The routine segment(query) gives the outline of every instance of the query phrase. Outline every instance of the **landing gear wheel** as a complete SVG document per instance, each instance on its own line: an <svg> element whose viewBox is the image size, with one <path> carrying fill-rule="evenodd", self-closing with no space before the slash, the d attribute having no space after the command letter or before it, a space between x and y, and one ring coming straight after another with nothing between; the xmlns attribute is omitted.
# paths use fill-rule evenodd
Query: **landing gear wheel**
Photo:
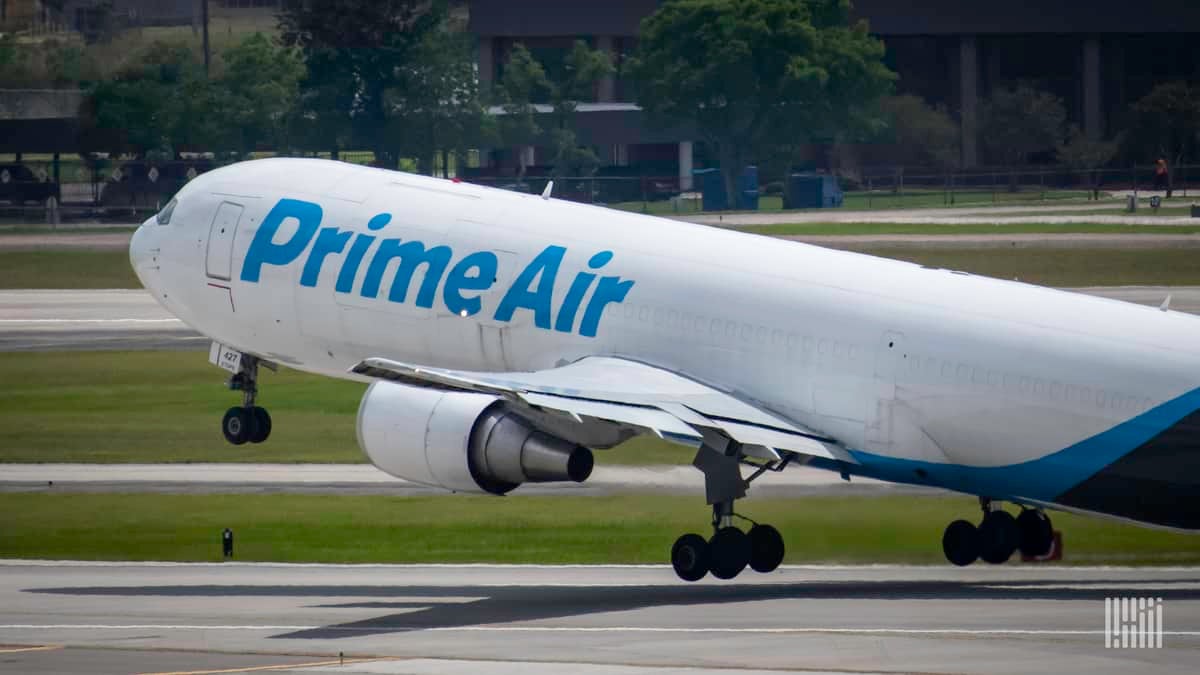
<svg viewBox="0 0 1200 675"><path fill-rule="evenodd" d="M1024 556L1034 557L1048 554L1053 544L1053 531L1050 519L1044 512L1034 509L1024 509L1015 520L1019 531L1019 549Z"/></svg>
<svg viewBox="0 0 1200 675"><path fill-rule="evenodd" d="M950 523L945 529L942 542L944 554L948 561L957 566L967 566L973 563L980 557L980 547L978 530L975 525L965 520L957 520Z"/></svg>
<svg viewBox="0 0 1200 675"><path fill-rule="evenodd" d="M767 573L775 570L783 560L785 549L784 541L777 529L769 525L761 524L755 524L750 530L748 535L751 549L749 565L755 572Z"/></svg>
<svg viewBox="0 0 1200 675"><path fill-rule="evenodd" d="M254 406L251 410L253 421L253 432L249 440L252 443L262 443L269 437L272 429L271 417L265 408Z"/></svg>
<svg viewBox="0 0 1200 675"><path fill-rule="evenodd" d="M691 582L700 580L709 572L709 544L698 534L690 533L681 536L674 543L671 553L671 562L676 573L682 580Z"/></svg>
<svg viewBox="0 0 1200 675"><path fill-rule="evenodd" d="M251 440L254 430L254 418L251 410L239 406L231 408L225 413L222 424L222 432L229 443L236 445L241 445Z"/></svg>
<svg viewBox="0 0 1200 675"><path fill-rule="evenodd" d="M718 530L709 541L710 571L716 577L720 579L732 579L745 569L751 559L751 545L749 537L737 527L723 527Z"/></svg>
<svg viewBox="0 0 1200 675"><path fill-rule="evenodd" d="M980 548L979 558L991 564L1000 564L1006 562L1016 550L1020 542L1020 532L1015 518L1007 511L988 511L978 529L979 534Z"/></svg>

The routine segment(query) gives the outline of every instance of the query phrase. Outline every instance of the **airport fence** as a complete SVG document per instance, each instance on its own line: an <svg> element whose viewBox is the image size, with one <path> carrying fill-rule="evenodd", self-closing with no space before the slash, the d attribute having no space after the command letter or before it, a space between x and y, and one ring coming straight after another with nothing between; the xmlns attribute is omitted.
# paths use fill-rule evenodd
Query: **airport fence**
<svg viewBox="0 0 1200 675"><path fill-rule="evenodd" d="M34 156L18 160L0 158L0 223L33 225L77 221L125 223L138 222L158 211L190 179L225 163L210 157L187 158L171 161L129 160L91 160ZM1167 197L1164 191L1156 189L1153 166L1085 170L1051 166L1019 169L1006 168L943 172L907 168L866 169L838 174L838 183L844 192L843 209L932 208L973 205L1068 204L1137 197L1142 203L1151 196ZM704 205L698 182L675 175L605 175L554 178L553 197L658 215L687 215L701 212ZM468 170L462 172L462 181L539 195L553 177L546 175L488 175ZM1171 169L1171 198L1163 206L1181 206L1200 197L1200 165L1181 165ZM786 176L759 176L758 210L785 211ZM372 165L371 153L339 153L338 160ZM453 166L447 172L436 166L439 175L454 177Z"/></svg>

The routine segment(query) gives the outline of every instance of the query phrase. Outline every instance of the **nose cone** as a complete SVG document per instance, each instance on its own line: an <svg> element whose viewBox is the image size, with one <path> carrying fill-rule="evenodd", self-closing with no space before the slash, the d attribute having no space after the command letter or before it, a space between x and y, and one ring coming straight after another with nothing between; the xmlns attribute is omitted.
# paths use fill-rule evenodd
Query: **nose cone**
<svg viewBox="0 0 1200 675"><path fill-rule="evenodd" d="M156 251L152 250L153 242L153 237L151 221L147 221L133 233L129 247L129 251L131 266L144 287L151 289L150 271L157 268L155 257Z"/></svg>

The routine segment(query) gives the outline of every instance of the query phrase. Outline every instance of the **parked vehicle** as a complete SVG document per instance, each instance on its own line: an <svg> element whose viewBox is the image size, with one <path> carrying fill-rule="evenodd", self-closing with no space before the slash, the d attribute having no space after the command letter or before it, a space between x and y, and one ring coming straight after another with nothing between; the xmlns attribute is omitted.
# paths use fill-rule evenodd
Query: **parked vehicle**
<svg viewBox="0 0 1200 675"><path fill-rule="evenodd" d="M60 186L51 180L41 177L26 166L21 164L9 163L11 164L0 164L0 201L19 206L31 201L40 203L44 203L51 197L61 200Z"/></svg>

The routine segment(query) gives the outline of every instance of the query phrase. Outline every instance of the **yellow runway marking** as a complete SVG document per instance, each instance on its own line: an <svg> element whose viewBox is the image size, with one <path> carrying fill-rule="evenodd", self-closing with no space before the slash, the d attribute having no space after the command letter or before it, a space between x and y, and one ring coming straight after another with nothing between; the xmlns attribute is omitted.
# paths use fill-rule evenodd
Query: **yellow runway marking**
<svg viewBox="0 0 1200 675"><path fill-rule="evenodd" d="M43 646L24 647L8 648L0 648L0 653L6 654L13 653L39 651L49 651L63 649L63 646L59 645L47 645Z"/></svg>
<svg viewBox="0 0 1200 675"><path fill-rule="evenodd" d="M329 660L325 661L287 664L282 664L211 670L183 671L176 671L153 673L145 673L140 675L214 675L230 673L258 672L262 671L285 670L297 668L327 666L345 664L361 663L384 660L379 658L358 658L360 659Z"/></svg>

